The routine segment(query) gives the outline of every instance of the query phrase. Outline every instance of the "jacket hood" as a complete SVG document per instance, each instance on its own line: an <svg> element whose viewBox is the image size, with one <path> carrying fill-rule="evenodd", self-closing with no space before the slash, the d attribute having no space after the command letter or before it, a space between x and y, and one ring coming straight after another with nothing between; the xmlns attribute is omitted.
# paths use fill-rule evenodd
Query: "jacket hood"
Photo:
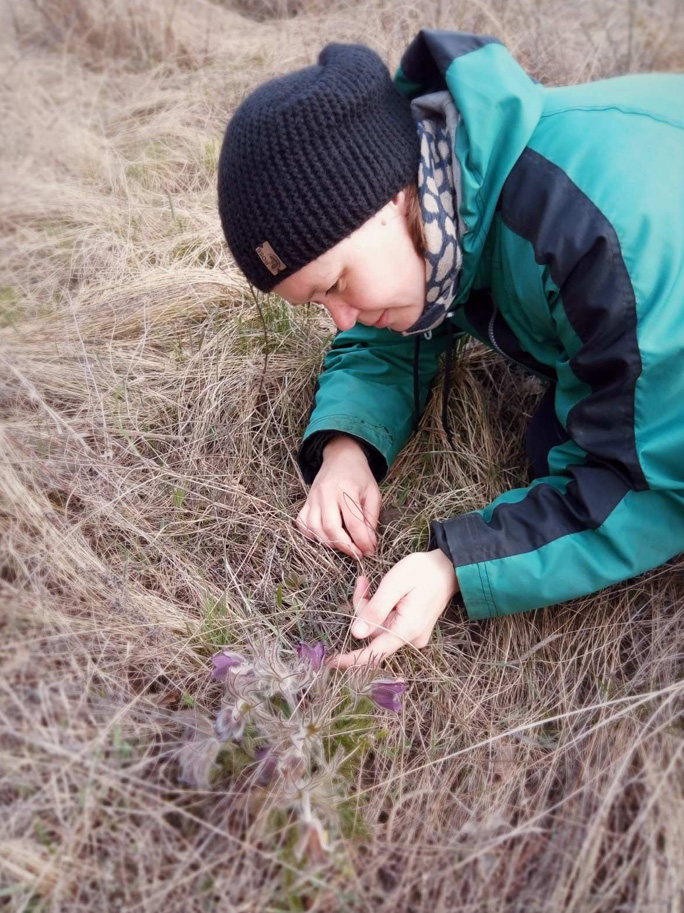
<svg viewBox="0 0 684 913"><path fill-rule="evenodd" d="M543 87L526 73L500 41L494 37L432 29L421 29L404 51L393 79L396 86L410 100L430 92L449 91L460 114L460 120L452 141L461 169L461 198L459 223L465 228L461 240L463 260L455 303L462 303L469 294L500 193L506 178L526 146L538 122L543 104Z"/></svg>

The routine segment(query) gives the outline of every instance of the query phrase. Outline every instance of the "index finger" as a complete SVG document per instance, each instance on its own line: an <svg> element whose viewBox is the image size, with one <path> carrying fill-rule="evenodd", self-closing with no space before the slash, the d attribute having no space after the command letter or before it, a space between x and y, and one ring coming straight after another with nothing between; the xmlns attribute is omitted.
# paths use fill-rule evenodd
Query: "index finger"
<svg viewBox="0 0 684 913"><path fill-rule="evenodd" d="M344 669L354 665L377 664L403 646L411 642L407 638L394 631L386 631L379 635L366 647L336 656L331 658L329 665L335 668Z"/></svg>
<svg viewBox="0 0 684 913"><path fill-rule="evenodd" d="M377 486L369 486L364 493L361 499L364 510L364 515L369 523L374 532L377 528L382 500L382 496Z"/></svg>
<svg viewBox="0 0 684 913"><path fill-rule="evenodd" d="M343 528L341 516L334 506L321 512L321 522L323 530L327 538L328 543L333 545L341 551L358 560L361 558L361 552L351 539Z"/></svg>
<svg viewBox="0 0 684 913"><path fill-rule="evenodd" d="M355 544L367 554L371 554L376 544L375 532L366 518L363 508L345 494L341 504L342 512L345 525Z"/></svg>

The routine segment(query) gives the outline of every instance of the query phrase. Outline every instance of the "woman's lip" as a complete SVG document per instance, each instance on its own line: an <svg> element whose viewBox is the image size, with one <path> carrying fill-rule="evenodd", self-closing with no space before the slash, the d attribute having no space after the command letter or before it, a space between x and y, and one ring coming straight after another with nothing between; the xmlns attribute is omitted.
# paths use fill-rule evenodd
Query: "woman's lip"
<svg viewBox="0 0 684 913"><path fill-rule="evenodd" d="M385 309L380 316L380 317L374 326L377 328L382 328L386 327L387 323L387 319L388 309Z"/></svg>

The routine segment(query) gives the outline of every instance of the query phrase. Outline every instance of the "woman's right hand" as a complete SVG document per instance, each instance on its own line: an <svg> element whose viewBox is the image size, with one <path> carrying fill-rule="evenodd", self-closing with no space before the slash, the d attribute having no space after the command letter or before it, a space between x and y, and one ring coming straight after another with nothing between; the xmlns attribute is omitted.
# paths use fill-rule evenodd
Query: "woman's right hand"
<svg viewBox="0 0 684 913"><path fill-rule="evenodd" d="M307 500L296 518L296 525L306 537L330 544L347 554L358 559L363 555L373 555L377 542L376 531L381 505L381 494L364 452L357 442L347 435L341 434L327 443L323 449L323 462L311 486Z"/></svg>

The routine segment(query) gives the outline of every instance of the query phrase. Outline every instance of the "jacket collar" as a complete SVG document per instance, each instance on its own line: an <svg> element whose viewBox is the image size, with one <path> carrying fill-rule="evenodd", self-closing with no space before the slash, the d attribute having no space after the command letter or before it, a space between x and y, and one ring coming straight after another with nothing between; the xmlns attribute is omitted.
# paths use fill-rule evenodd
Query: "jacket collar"
<svg viewBox="0 0 684 913"><path fill-rule="evenodd" d="M459 218L463 225L462 247L463 261L454 302L460 304L468 297L504 182L529 140L538 122L542 110L544 89L527 74L498 40L492 37L432 29L421 29L405 50L393 79L400 91L410 99L447 89L460 116L452 141L461 174L461 191Z"/></svg>

